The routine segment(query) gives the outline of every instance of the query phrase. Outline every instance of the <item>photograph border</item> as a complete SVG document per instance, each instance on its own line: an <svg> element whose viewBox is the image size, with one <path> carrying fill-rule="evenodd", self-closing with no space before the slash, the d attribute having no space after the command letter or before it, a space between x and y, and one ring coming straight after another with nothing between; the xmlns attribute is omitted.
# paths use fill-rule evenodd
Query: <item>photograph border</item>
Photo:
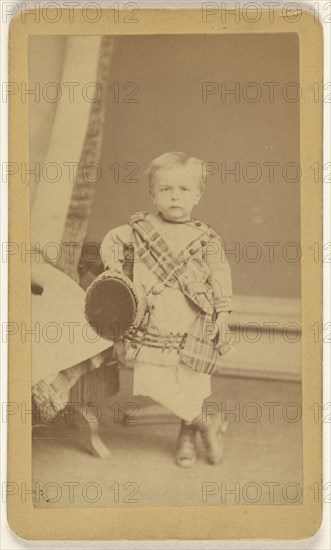
<svg viewBox="0 0 331 550"><path fill-rule="evenodd" d="M272 505L251 505L136 507L65 509L35 509L31 498L23 502L19 495L8 497L8 520L10 526L19 537L31 540L84 540L199 539L303 539L316 533L322 521L322 496L317 500L311 488L322 480L322 418L316 418L309 407L317 403L322 405L322 338L314 342L314 332L310 327L317 322L322 326L322 260L315 262L309 249L315 242L323 244L323 196L322 173L319 182L314 182L310 167L317 162L322 166L323 158L323 100L315 102L309 87L316 82L323 84L323 28L313 15L304 10L298 22L288 22L281 11L276 11L273 22L268 18L269 11L265 9L260 20L253 23L242 19L238 22L232 18L223 24L216 20L204 22L201 9L139 9L139 21L132 25L125 24L120 16L116 24L109 12L93 25L85 20L81 10L77 8L74 22L70 22L64 17L54 24L43 20L37 22L30 16L23 22L20 13L12 20L9 30L10 39L9 82L29 82L28 65L28 35L106 35L180 34L295 33L299 36L300 58L300 85L303 92L300 104L301 211L302 367L303 471L304 504ZM29 421L22 422L20 414L8 416L8 482L32 487L31 425ZM31 401L31 344L10 336L8 350L9 372L8 379L8 403L25 404L28 411ZM9 321L30 324L31 314L30 291L30 261L22 262L19 254L9 256ZM29 186L22 183L18 172L10 176L9 195L9 242L26 244L26 249L30 250L30 201ZM29 163L29 102L22 103L19 94L11 96L9 110L9 162Z"/></svg>

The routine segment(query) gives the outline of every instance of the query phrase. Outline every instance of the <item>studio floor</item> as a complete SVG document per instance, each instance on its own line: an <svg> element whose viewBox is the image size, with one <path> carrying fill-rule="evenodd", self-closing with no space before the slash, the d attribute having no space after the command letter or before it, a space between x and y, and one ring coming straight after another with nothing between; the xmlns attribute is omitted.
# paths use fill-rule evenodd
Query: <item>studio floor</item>
<svg viewBox="0 0 331 550"><path fill-rule="evenodd" d="M125 372L121 376L121 386L126 390L101 404L100 432L103 441L111 452L111 457L102 459L94 456L88 450L86 430L77 428L72 421L63 418L48 426L41 426L33 430L33 481L35 494L34 505L39 508L149 506L160 505L185 505L288 504L301 502L302 463L301 385L297 383L226 377L218 377L213 379L213 395L207 400L212 410L227 410L226 417L229 424L224 437L225 448L221 463L212 466L206 462L200 439L198 461L192 469L182 469L175 464L174 457L179 424L176 418L166 417L153 418L148 423L141 421L135 424L125 425L117 414L117 410L133 400L141 410L148 401L130 396L130 374Z"/></svg>

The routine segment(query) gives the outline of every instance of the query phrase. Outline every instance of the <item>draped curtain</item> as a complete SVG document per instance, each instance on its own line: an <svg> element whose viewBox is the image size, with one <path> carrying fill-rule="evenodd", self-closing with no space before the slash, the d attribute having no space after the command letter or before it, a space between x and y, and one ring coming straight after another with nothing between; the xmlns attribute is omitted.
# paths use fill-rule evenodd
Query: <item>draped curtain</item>
<svg viewBox="0 0 331 550"><path fill-rule="evenodd" d="M105 112L104 92L109 74L113 48L113 39L108 36L71 36L67 37L32 37L29 57L30 87L39 86L40 102L30 101L30 166L40 165L40 179L30 181L31 201L31 246L41 253L42 261L53 265L50 286L59 281L59 291L51 292L46 288L43 293L44 299L33 299L32 306L33 324L41 320L46 326L48 317L52 321L59 318L68 322L78 319L82 324L84 295L79 283L78 266L89 220L96 179L89 176L89 168L99 163L103 135ZM100 341L95 346L80 336L68 345L65 341L36 343L32 348L33 394L41 402L49 400L54 388L60 395L94 367L101 367L112 342ZM101 387L111 394L116 392L118 387L118 375L111 370L103 371L99 368L93 378L103 377ZM86 392L86 377L81 382L80 400ZM49 247L55 245L57 252L54 258L48 255Z"/></svg>

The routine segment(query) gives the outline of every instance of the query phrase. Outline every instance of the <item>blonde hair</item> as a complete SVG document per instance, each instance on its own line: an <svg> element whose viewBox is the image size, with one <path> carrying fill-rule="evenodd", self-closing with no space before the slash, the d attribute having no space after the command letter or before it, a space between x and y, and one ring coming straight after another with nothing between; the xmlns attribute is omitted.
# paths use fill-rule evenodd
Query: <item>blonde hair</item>
<svg viewBox="0 0 331 550"><path fill-rule="evenodd" d="M200 190L202 192L204 188L203 167L205 163L201 160L190 156L183 152L167 152L156 158L150 163L146 171L149 181L149 188L152 192L156 174L159 170L164 170L178 166L187 166L191 171L193 176L197 177Z"/></svg>

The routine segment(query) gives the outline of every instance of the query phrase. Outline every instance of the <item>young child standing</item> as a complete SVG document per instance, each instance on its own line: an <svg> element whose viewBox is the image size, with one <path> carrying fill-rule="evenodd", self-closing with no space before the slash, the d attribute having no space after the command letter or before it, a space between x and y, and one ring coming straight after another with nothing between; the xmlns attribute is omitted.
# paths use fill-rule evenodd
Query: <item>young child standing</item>
<svg viewBox="0 0 331 550"><path fill-rule="evenodd" d="M177 443L176 462L181 467L191 467L197 459L196 432L200 430L208 462L214 464L220 461L222 450L221 432L223 423L220 418L202 415L203 400L211 394L211 374L221 367L221 356L229 350L233 342L227 326L229 313L232 309L232 290L230 268L224 254L220 237L207 225L191 217L192 210L199 203L203 190L203 162L183 153L174 152L164 154L152 161L148 170L151 197L158 213L139 212L131 216L128 224L116 228L107 233L101 245L101 257L106 268L122 273L125 247L131 244L134 251L133 280L139 299L139 307L134 325L115 346L120 361L128 366L134 366L134 395L145 395L169 409L182 420Z"/></svg>

